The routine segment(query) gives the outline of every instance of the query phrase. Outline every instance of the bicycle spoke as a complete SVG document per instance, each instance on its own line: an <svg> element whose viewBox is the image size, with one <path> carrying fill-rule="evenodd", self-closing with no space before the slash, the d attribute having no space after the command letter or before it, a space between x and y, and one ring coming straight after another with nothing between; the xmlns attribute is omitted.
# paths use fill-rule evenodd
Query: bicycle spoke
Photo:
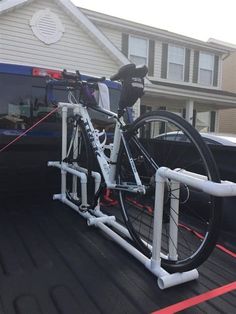
<svg viewBox="0 0 236 314"><path fill-rule="evenodd" d="M153 223L155 194L155 175L158 168L154 165L170 167L173 169L183 169L192 172L196 171L201 174L211 178L217 177L210 154L190 126L184 122L178 117L166 112L152 113L138 120L135 127L131 128L134 133L127 137L133 159L141 181L147 192L141 197L134 193L130 196L133 200L130 204L128 192L121 192L122 202L122 210L124 213L124 219L129 222L128 227L135 241L146 255L148 245L143 243L143 240L149 244L152 244L153 230ZM189 270L193 267L197 267L210 253L212 249L213 238L218 231L213 222L218 225L220 215L216 209L216 203L210 200L212 199L205 196L203 192L199 192L189 186L181 184L179 188L175 188L171 191L171 183L167 181L165 185L162 237L162 253L167 254L169 243L176 252L178 257L177 261L165 259L161 262L168 271L182 271ZM134 181L131 167L127 167L127 158L124 151L119 157L120 163L118 170L122 182L130 183ZM202 235L202 239L195 238L192 233L183 228L183 226L189 226L195 230L201 230ZM174 240L169 233L168 226L171 224L178 234L178 237ZM178 210L170 206L171 201L179 201L179 208ZM180 140L183 136L187 137L188 141L182 143ZM204 210L199 210L199 206L204 206ZM176 222L174 216L179 217ZM210 243L208 248L206 243ZM197 203L194 202L197 197Z"/></svg>

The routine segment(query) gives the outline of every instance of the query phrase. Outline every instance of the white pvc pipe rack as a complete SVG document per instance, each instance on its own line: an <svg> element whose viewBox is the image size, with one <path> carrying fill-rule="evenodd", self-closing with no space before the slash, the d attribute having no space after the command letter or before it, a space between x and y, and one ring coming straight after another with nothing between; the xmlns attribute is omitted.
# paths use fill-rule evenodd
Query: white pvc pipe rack
<svg viewBox="0 0 236 314"><path fill-rule="evenodd" d="M148 245L152 252L152 256L150 259L143 254L133 246L126 239L131 239L129 232L125 227L117 222L115 217L104 214L100 209L99 204L92 210L88 208L87 199L87 177L88 171L75 163L69 164L65 162L51 161L47 165L61 169L61 193L53 196L53 199L58 200L66 204L77 212L86 219L89 226L95 226L99 228L139 261L151 272L158 278L158 285L160 289L164 289L186 282L197 279L199 275L196 269L187 272L170 274L161 267L161 257L168 258L161 253L161 243L163 215L164 188L166 180L170 179L174 194L178 192L178 187L180 183L186 184L212 195L219 196L232 196L236 195L236 184L231 182L224 181L220 183L209 182L205 176L178 169L174 170L164 167L158 169L155 176L156 185L155 192L154 221L153 236L153 241L152 246ZM177 238L178 210L178 196L177 194L170 206L174 209L174 222L170 229L172 236L176 240L169 242L169 257L174 260L177 256L176 248ZM61 103L62 113L62 160L65 160L67 152L67 108L74 108L74 115L77 109L73 105ZM71 174L73 177L72 195L77 196L77 179L79 179L81 184L81 195L82 201L80 207L67 198L67 174ZM92 172L92 176L95 181L95 194L99 187L101 180L101 175L96 172ZM81 210L87 207L87 211ZM74 152L76 152L76 147L74 147ZM76 155L73 155L74 159L76 159Z"/></svg>
<svg viewBox="0 0 236 314"><path fill-rule="evenodd" d="M160 167L157 172L157 177L167 178L177 182L189 185L206 193L214 196L221 197L229 197L236 196L236 184L232 182L228 181L221 181L220 183L216 183L207 179L207 177L180 169L172 170L166 167Z"/></svg>
<svg viewBox="0 0 236 314"><path fill-rule="evenodd" d="M99 228L140 262L151 272L158 278L157 282L160 289L164 289L186 282L199 278L198 271L195 269L187 272L170 274L161 267L161 242L162 226L163 204L164 187L165 179L157 174L156 191L158 191L158 197L155 197L154 224L153 246L148 245L152 250L152 256L150 259L143 254L127 241L124 238L132 239L127 229L122 225L117 222L114 216L105 215L100 209L97 209L85 212L81 211L79 207L69 200L64 193L53 195L53 200L59 200L67 205L78 213L87 220L88 226L94 226ZM65 163L53 162L48 162L48 166L56 167L78 177L84 184L84 178L79 171L71 168L73 166L65 165ZM114 229L113 231L110 227Z"/></svg>

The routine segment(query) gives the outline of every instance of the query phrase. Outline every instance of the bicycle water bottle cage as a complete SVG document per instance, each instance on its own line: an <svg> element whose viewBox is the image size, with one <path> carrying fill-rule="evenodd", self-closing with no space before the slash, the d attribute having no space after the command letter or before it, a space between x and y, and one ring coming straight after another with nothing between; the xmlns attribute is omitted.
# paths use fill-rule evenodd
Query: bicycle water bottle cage
<svg viewBox="0 0 236 314"><path fill-rule="evenodd" d="M132 107L138 99L142 97L144 94L144 78L148 72L148 68L146 66L138 67L137 68L135 64L129 64L120 68L117 74L113 75L110 80L120 80L122 83L122 87L120 99L119 104L119 109L122 110L126 108L127 107Z"/></svg>

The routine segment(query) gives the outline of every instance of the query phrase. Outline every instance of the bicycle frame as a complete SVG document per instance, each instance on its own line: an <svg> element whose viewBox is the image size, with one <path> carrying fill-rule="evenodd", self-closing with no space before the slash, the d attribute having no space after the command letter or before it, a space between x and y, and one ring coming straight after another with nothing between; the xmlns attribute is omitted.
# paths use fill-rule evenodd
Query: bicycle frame
<svg viewBox="0 0 236 314"><path fill-rule="evenodd" d="M67 112L68 108L72 108L74 116L79 115L82 123L86 132L94 153L98 162L107 188L111 189L128 190L131 192L136 192L145 193L145 188L142 184L138 173L132 157L130 153L128 144L125 138L124 132L126 132L122 130L124 123L123 118L118 118L118 115L116 113L106 110L93 108L100 112L111 117L115 118L116 122L113 143L110 144L112 148L109 163L108 161L98 137L95 130L90 117L88 111L86 107L79 103L74 104L68 103L59 103L58 107L62 109L62 132L63 136L62 141L62 160L66 159L67 153ZM116 176L116 165L121 143L123 143L136 183L136 185L121 185L117 184L115 176ZM75 140L74 145L74 159L78 158L78 144ZM77 133L75 138L78 138Z"/></svg>

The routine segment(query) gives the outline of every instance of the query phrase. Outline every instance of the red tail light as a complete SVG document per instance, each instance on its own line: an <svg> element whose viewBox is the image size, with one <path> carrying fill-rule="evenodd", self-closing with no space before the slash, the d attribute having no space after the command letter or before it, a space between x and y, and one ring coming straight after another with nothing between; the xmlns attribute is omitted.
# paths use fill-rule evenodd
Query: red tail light
<svg viewBox="0 0 236 314"><path fill-rule="evenodd" d="M62 72L60 71L53 70L41 68L33 68L32 75L35 76L48 76L55 79L61 79L62 77Z"/></svg>

